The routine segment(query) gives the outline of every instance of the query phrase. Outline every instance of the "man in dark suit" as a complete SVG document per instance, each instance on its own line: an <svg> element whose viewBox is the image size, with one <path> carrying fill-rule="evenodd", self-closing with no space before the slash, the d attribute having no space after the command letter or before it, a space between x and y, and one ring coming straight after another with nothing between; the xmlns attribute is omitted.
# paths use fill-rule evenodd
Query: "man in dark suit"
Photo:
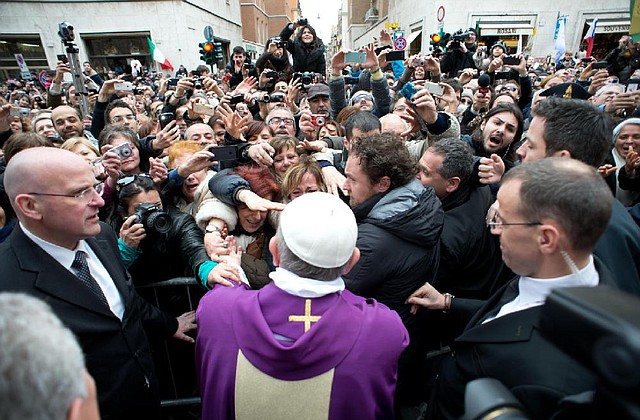
<svg viewBox="0 0 640 420"><path fill-rule="evenodd" d="M195 327L193 313L184 314L177 319L161 312L138 296L121 261L114 232L107 226L99 222L98 209L105 203L96 189L96 181L89 165L80 157L70 152L53 148L32 148L17 154L10 162L5 173L5 186L20 223L0 249L0 291L21 291L47 301L57 315L75 334L85 354L87 369L96 380L102 419L159 418L159 395L149 347L143 326L156 329L174 337L194 341L184 334Z"/></svg>
<svg viewBox="0 0 640 420"><path fill-rule="evenodd" d="M455 298L449 294L441 294L428 283L413 294L407 303L445 311L458 316L466 314L470 322L452 346L454 351L442 364L431 409L432 418L459 418L463 413L464 386L471 380L482 377L491 377L500 380L522 403L532 418L549 418L558 408L558 403L563 397L591 390L595 385L595 377L540 335L537 322L541 307L552 290L559 287L611 285L616 286L607 270L592 254L597 240L606 229L611 213L613 198L606 184L594 169L576 160L557 158L549 158L519 166L508 172L498 193L495 214L487 224L492 233L499 236L504 263L518 275L486 302Z"/></svg>

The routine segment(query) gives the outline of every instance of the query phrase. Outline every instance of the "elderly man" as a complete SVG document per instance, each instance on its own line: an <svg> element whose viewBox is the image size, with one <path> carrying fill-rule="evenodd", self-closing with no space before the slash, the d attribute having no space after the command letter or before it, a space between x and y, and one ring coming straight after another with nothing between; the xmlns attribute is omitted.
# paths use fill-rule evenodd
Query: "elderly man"
<svg viewBox="0 0 640 420"><path fill-rule="evenodd" d="M587 370L543 338L536 327L536 321L546 297L557 287L616 285L612 276L592 253L599 237L605 230L610 217L613 198L606 184L594 169L576 160L550 158L516 167L507 174L498 193L496 212L487 224L493 234L499 236L504 261L517 276L486 302L455 298L447 293L443 295L427 284L414 293L407 302L437 310L444 310L470 320L461 336L455 340L453 355L444 361L436 386L436 394L431 406L435 418L459 418L463 413L463 393L466 383L480 377L491 377L499 380L512 391L533 418L550 418L558 408L558 402L566 396L592 390L597 379Z"/></svg>
<svg viewBox="0 0 640 420"><path fill-rule="evenodd" d="M308 90L308 94L307 98L308 100L311 113L316 114L322 114L329 115L330 111L330 98L329 100L330 91L328 85L321 83L310 85Z"/></svg>
<svg viewBox="0 0 640 420"><path fill-rule="evenodd" d="M210 146L216 146L219 144L213 129L210 125L202 123L195 123L188 127L185 134L185 140L189 140L196 141L201 147Z"/></svg>
<svg viewBox="0 0 640 420"><path fill-rule="evenodd" d="M269 247L278 268L269 275L274 280L259 291L250 291L243 286L229 287L217 286L200 301L197 316L201 330L196 343L196 355L203 401L202 419L245 418L309 419L346 418L392 418L397 361L408 340L406 331L396 313L372 300L366 300L347 291L342 277L359 261L359 251L356 245L358 226L351 210L335 196L319 192L304 195L288 204L281 216L277 234L270 242Z"/></svg>
<svg viewBox="0 0 640 420"><path fill-rule="evenodd" d="M143 325L187 341L193 340L184 333L194 328L192 312L175 319L159 311L137 295L120 258L115 233L98 219L98 208L105 204L97 190L92 170L83 158L68 151L54 148L30 148L19 153L10 160L5 173L5 187L20 223L0 248L0 291L20 291L47 300L56 314L76 334L86 356L88 370L96 381L103 419L138 418L152 418L159 415L159 395L149 347Z"/></svg>
<svg viewBox="0 0 640 420"><path fill-rule="evenodd" d="M0 293L0 346L2 353L0 360L0 418L28 420L45 419L90 420L99 419L95 382L86 371L82 350L72 332L64 326L44 301L23 294L13 293Z"/></svg>

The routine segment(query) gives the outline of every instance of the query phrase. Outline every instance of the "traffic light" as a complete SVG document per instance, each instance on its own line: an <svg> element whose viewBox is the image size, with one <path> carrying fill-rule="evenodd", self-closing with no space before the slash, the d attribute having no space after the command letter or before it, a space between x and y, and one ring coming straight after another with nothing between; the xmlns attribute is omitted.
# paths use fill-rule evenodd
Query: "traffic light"
<svg viewBox="0 0 640 420"><path fill-rule="evenodd" d="M432 33L430 37L430 44L434 46L439 46L441 39L441 35L438 33Z"/></svg>
<svg viewBox="0 0 640 420"><path fill-rule="evenodd" d="M205 42L203 43L199 43L200 51L200 55L201 53L200 59L206 63L207 64L213 64L214 58L213 60L214 43L210 42Z"/></svg>
<svg viewBox="0 0 640 420"><path fill-rule="evenodd" d="M222 43L218 42L214 42L213 45L213 52L212 54L214 59L218 62L223 61L224 58L222 46Z"/></svg>

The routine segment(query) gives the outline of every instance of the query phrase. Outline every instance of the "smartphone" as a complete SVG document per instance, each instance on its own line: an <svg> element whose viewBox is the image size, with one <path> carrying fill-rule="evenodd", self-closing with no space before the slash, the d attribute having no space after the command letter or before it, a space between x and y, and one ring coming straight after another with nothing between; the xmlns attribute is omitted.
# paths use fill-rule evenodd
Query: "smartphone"
<svg viewBox="0 0 640 420"><path fill-rule="evenodd" d="M250 70L255 69L255 65L253 64L252 64L247 63L243 64L243 69L247 69Z"/></svg>
<svg viewBox="0 0 640 420"><path fill-rule="evenodd" d="M134 87L133 83L129 82L119 82L114 84L114 90L119 91L131 91L135 88Z"/></svg>
<svg viewBox="0 0 640 420"><path fill-rule="evenodd" d="M401 50L396 50L398 51L390 51L386 53L386 61L390 61L403 60L405 59L405 52Z"/></svg>
<svg viewBox="0 0 640 420"><path fill-rule="evenodd" d="M175 114L170 112L166 112L168 113L161 113L158 118L161 128L165 128L170 122L175 120Z"/></svg>
<svg viewBox="0 0 640 420"><path fill-rule="evenodd" d="M168 78L167 85L170 86L177 86L177 84L179 80L178 78L170 78L169 80Z"/></svg>
<svg viewBox="0 0 640 420"><path fill-rule="evenodd" d="M198 114L210 116L213 116L215 112L213 107L212 106L200 103L194 103L193 106L193 111Z"/></svg>
<svg viewBox="0 0 640 420"><path fill-rule="evenodd" d="M359 83L359 79L360 78L347 76L348 77L344 77L345 84L351 85L355 85Z"/></svg>
<svg viewBox="0 0 640 420"><path fill-rule="evenodd" d="M438 96L442 96L444 93L444 88L442 85L435 83L426 81L425 83L425 87L429 92L431 95Z"/></svg>
<svg viewBox="0 0 640 420"><path fill-rule="evenodd" d="M133 150L128 142L119 145L109 150L111 152L113 152L117 154L120 158L120 160L124 160L128 158L133 155Z"/></svg>
<svg viewBox="0 0 640 420"><path fill-rule="evenodd" d="M508 65L516 65L520 64L521 59L515 56L504 56L503 59L503 64Z"/></svg>
<svg viewBox="0 0 640 420"><path fill-rule="evenodd" d="M57 56L57 60L62 62L64 63L68 63L68 59L66 55L64 54L58 54Z"/></svg>
<svg viewBox="0 0 640 420"><path fill-rule="evenodd" d="M233 160L237 160L237 146L211 146L207 150L216 156L210 160L216 161Z"/></svg>
<svg viewBox="0 0 640 420"><path fill-rule="evenodd" d="M585 57L581 59L581 62L586 63L590 63L588 62L594 61L594 58L592 57Z"/></svg>
<svg viewBox="0 0 640 420"><path fill-rule="evenodd" d="M607 61L599 61L595 63L593 63L591 68L594 69L606 69L609 65Z"/></svg>
<svg viewBox="0 0 640 420"><path fill-rule="evenodd" d="M496 72L495 75L495 80L506 80L510 78L511 74L509 71L504 71L506 72Z"/></svg>
<svg viewBox="0 0 640 420"><path fill-rule="evenodd" d="M401 92L408 102L411 102L413 97L418 91L411 82L405 84L401 91Z"/></svg>
<svg viewBox="0 0 640 420"><path fill-rule="evenodd" d="M344 62L347 63L365 63L366 61L366 53L364 52L349 52L344 54Z"/></svg>
<svg viewBox="0 0 640 420"><path fill-rule="evenodd" d="M244 96L243 94L239 94L237 95L233 95L230 99L230 105L232 105L244 102Z"/></svg>
<svg viewBox="0 0 640 420"><path fill-rule="evenodd" d="M637 91L640 84L640 79L629 79L626 83L626 87L625 92L633 92Z"/></svg>

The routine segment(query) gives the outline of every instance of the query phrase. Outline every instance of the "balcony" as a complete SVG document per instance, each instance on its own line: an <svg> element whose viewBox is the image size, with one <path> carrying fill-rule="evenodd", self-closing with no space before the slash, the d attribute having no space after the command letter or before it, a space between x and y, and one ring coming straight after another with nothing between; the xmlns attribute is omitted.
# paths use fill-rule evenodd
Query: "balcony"
<svg viewBox="0 0 640 420"><path fill-rule="evenodd" d="M366 12L364 16L364 21L367 23L374 23L378 21L379 19L379 15L378 10L374 8L369 8Z"/></svg>

